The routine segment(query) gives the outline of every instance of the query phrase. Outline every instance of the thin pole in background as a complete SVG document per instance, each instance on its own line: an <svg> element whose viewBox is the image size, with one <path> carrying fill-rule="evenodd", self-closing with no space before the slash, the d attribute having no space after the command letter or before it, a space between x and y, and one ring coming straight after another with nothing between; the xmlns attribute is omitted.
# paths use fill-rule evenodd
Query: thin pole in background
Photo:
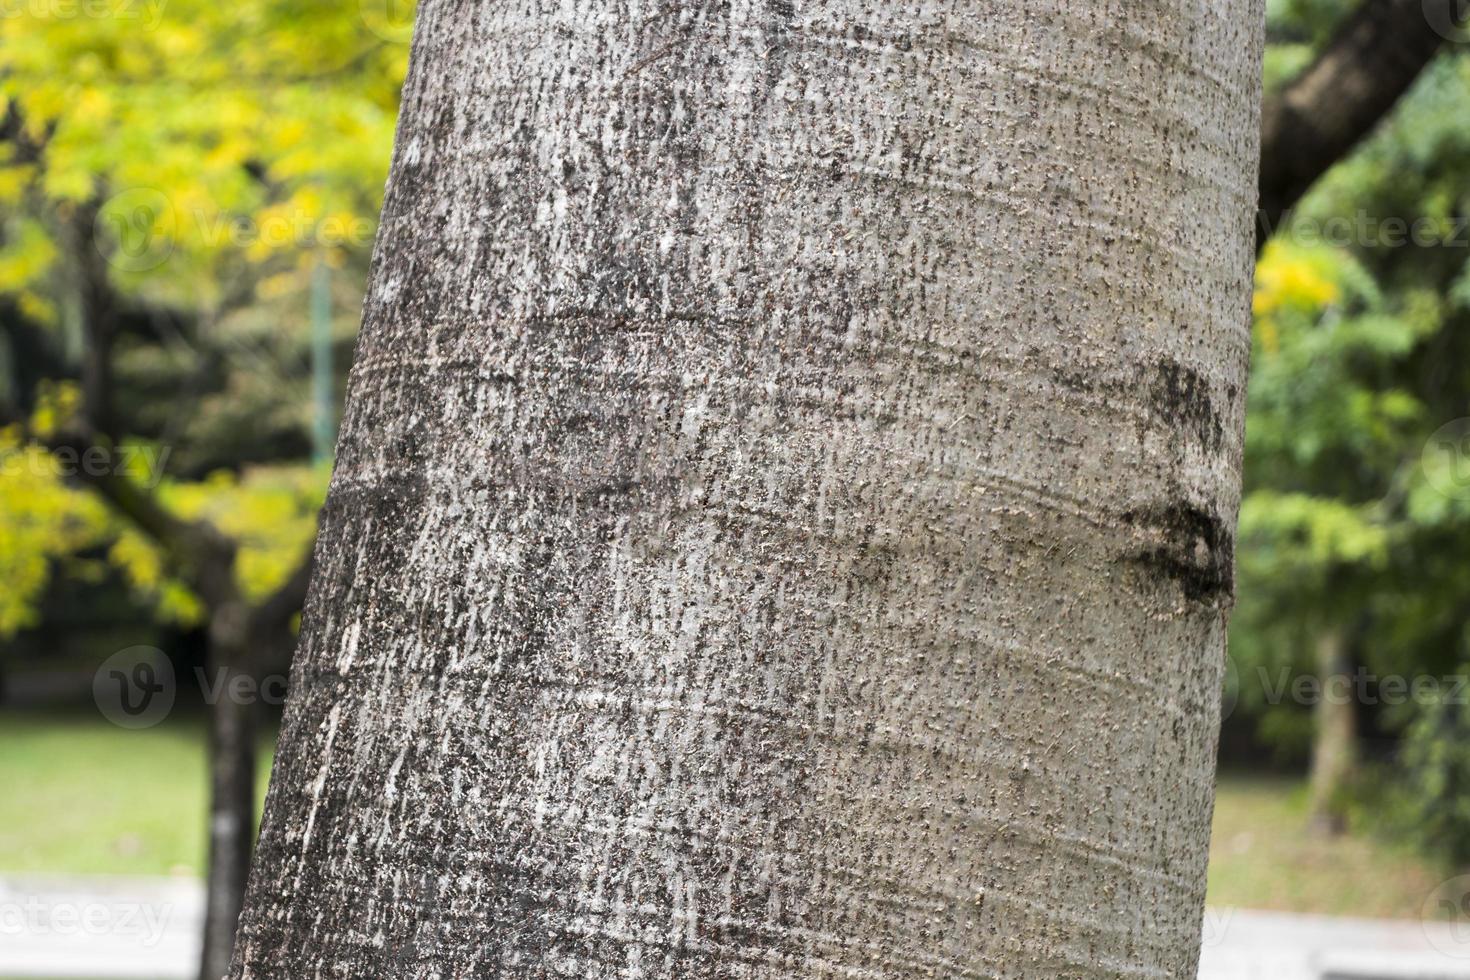
<svg viewBox="0 0 1470 980"><path fill-rule="evenodd" d="M333 383L333 358L331 328L331 269L324 255L319 252L313 274L310 298L312 387L313 409L313 458L319 463L329 460L333 455L336 431Z"/></svg>

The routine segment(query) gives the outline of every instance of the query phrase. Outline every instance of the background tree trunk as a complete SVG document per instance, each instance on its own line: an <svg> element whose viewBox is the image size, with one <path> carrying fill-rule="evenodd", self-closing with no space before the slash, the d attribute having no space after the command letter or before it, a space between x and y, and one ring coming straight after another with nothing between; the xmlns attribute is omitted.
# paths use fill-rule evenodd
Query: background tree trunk
<svg viewBox="0 0 1470 980"><path fill-rule="evenodd" d="M1310 797L1314 825L1320 832L1336 835L1346 830L1346 794L1357 766L1357 715L1353 659L1341 628L1329 628L1318 639L1316 655L1321 694L1315 707L1315 728L1310 780Z"/></svg>
<svg viewBox="0 0 1470 980"><path fill-rule="evenodd" d="M200 980L215 980L227 972L245 891L255 837L257 707L253 695L242 698L233 688L236 677L254 680L248 667L252 654L245 611L237 604L213 612L206 690L215 700L208 706L209 728L210 810L205 922L201 956Z"/></svg>
<svg viewBox="0 0 1470 980"><path fill-rule="evenodd" d="M1192 977L1200 931L1236 505L1249 319L1263 10L1259 0L950 4L801 0L667 5L616 0L560 5L432 0L423 3L365 321L234 976Z"/></svg>

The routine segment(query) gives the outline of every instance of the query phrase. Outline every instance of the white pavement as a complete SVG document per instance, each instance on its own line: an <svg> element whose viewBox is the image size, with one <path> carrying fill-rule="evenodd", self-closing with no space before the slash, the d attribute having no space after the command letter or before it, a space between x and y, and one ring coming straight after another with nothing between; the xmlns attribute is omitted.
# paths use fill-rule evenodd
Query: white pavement
<svg viewBox="0 0 1470 980"><path fill-rule="evenodd" d="M130 978L141 980L192 980L197 974L203 915L202 885L190 878L85 878L16 876L0 879L0 978L103 980Z"/></svg>
<svg viewBox="0 0 1470 980"><path fill-rule="evenodd" d="M1212 909L1207 914L1199 980L1470 980L1470 922L1449 923L1387 922Z"/></svg>
<svg viewBox="0 0 1470 980"><path fill-rule="evenodd" d="M0 880L0 978L96 980L191 980L197 969L198 939L202 925L202 888L192 879L12 877ZM1199 980L1470 980L1470 925L1362 921L1211 909L1205 921L1203 957Z"/></svg>

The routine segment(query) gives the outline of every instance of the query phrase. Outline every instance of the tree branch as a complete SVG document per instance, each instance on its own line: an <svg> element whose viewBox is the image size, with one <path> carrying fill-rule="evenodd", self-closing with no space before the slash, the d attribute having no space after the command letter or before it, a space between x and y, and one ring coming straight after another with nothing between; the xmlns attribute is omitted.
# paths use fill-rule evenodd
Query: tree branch
<svg viewBox="0 0 1470 980"><path fill-rule="evenodd" d="M92 428L115 442L119 438L120 426L113 411L113 349L117 336L117 315L119 304L111 283L107 265L96 240L96 224L99 212L97 202L93 201L78 207L70 222L74 264L78 277L78 292L84 341L82 356L82 386L87 417Z"/></svg>
<svg viewBox="0 0 1470 980"><path fill-rule="evenodd" d="M115 453L109 445L82 432L46 441L53 454L63 449L76 454L75 479L93 490L118 514L157 545L164 553L168 567L189 585L209 609L216 609L238 598L233 572L236 544L207 522L183 520L167 510L152 492L121 472Z"/></svg>
<svg viewBox="0 0 1470 980"><path fill-rule="evenodd" d="M1258 226L1257 250L1281 220L1322 174L1351 151L1388 113L1447 39L1429 21L1422 0L1367 0L1347 20L1312 65L1265 105L1262 120L1262 165L1260 183L1261 222Z"/></svg>

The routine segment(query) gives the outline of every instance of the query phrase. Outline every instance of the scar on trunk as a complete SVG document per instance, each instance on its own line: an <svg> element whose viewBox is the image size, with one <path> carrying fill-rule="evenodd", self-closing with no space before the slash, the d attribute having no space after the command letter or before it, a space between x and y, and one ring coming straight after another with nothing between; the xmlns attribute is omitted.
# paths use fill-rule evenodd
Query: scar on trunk
<svg viewBox="0 0 1470 980"><path fill-rule="evenodd" d="M1150 408L1157 416L1177 422L1196 439L1200 446L1209 452L1219 452L1224 440L1224 427L1211 395L1208 381L1200 372L1189 366L1166 357L1153 367L1148 390Z"/></svg>
<svg viewBox="0 0 1470 980"><path fill-rule="evenodd" d="M1188 599L1204 604L1217 605L1228 603L1234 595L1234 538L1226 523L1217 515L1191 503L1174 503L1130 511L1123 515L1124 522L1134 530L1138 545L1123 556L1124 560L1141 568L1155 577L1175 583Z"/></svg>

